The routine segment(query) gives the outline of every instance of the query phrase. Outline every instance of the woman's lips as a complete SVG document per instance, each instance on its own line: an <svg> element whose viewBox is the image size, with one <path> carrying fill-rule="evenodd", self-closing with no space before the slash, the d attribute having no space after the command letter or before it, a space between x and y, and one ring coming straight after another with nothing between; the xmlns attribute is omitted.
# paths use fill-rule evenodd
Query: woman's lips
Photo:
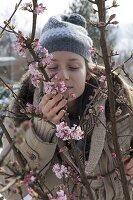
<svg viewBox="0 0 133 200"><path fill-rule="evenodd" d="M70 86L67 86L66 85L67 89L72 89L74 87Z"/></svg>

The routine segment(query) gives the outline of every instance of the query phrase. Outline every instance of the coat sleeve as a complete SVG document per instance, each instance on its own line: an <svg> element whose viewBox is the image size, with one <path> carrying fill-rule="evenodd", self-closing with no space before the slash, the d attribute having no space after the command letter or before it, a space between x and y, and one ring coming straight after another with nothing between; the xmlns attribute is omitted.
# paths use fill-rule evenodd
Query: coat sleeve
<svg viewBox="0 0 133 200"><path fill-rule="evenodd" d="M56 136L54 135L55 131L55 129L47 122L43 122L39 119L34 119L28 129L25 129L22 125L16 129L12 127L15 127L11 118L6 118L4 122L6 128L12 139L16 138L16 139L21 137L23 141L19 142L16 142L15 145L24 158L25 160L32 170L36 169L40 171L40 169L44 175L47 170L48 170L50 164L53 157L54 156L57 144L58 141ZM6 166L10 161L14 161L16 160L14 156L12 149L11 151L8 155L4 161L4 166L6 170ZM3 139L3 150L1 154L2 156L9 146L9 144L4 134ZM8 196L7 191L5 196L7 199L14 200L18 199L17 200L21 199L21 198L14 194L13 196L8 194ZM5 184L5 181L3 177L0 177L0 182L4 184ZM42 138L38 135L45 135L46 132L46 137ZM39 133L36 132L39 131ZM24 194L26 194L25 191Z"/></svg>

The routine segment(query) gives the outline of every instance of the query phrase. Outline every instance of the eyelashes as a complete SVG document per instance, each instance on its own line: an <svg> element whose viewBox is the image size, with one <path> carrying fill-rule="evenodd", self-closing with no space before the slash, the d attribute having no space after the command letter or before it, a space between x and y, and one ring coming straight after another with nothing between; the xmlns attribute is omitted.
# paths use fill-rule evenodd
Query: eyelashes
<svg viewBox="0 0 133 200"><path fill-rule="evenodd" d="M67 66L66 69L73 71L75 71L79 69L80 67L71 66ZM52 67L47 67L48 70L54 71L55 69L55 71L60 69L59 68L58 66L52 66L54 67L50 66Z"/></svg>

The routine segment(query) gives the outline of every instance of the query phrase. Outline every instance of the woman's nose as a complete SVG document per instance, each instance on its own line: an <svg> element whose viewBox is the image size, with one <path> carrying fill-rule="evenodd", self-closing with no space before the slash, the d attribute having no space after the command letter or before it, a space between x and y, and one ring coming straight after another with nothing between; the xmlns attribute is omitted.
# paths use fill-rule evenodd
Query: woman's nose
<svg viewBox="0 0 133 200"><path fill-rule="evenodd" d="M59 80L68 80L69 78L69 74L67 70L63 69L59 71L57 76Z"/></svg>

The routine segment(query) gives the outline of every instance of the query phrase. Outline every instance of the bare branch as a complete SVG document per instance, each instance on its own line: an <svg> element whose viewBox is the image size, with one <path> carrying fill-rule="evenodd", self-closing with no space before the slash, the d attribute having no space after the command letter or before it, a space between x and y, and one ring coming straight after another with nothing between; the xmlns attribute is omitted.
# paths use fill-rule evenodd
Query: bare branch
<svg viewBox="0 0 133 200"><path fill-rule="evenodd" d="M10 17L7 21L7 22L4 27L0 34L1 37L3 33L8 25L11 21L11 20L15 14L22 1L23 0L20 0L18 4L15 6L15 10L14 11Z"/></svg>
<svg viewBox="0 0 133 200"><path fill-rule="evenodd" d="M1 119L0 120L0 126L2 129L9 143L10 144L11 144L13 150L16 158L21 167L24 168L25 165L18 152L12 140L12 139L9 134Z"/></svg>
<svg viewBox="0 0 133 200"><path fill-rule="evenodd" d="M94 4L97 4L96 1L91 0L87 0L90 2Z"/></svg>
<svg viewBox="0 0 133 200"><path fill-rule="evenodd" d="M34 13L34 11L37 5L37 0L32 0L33 4L33 15L32 28L31 38L31 42L34 40L36 29L37 15L38 14Z"/></svg>
<svg viewBox="0 0 133 200"><path fill-rule="evenodd" d="M106 27L102 26L100 28L100 35L101 33L100 40L103 57L103 60L105 65L105 69L106 73L108 90L109 103L110 111L111 128L113 139L114 148L117 156L117 160L120 172L122 185L124 197L125 197L125 200L130 200L130 197L127 182L124 169L124 165L122 161L122 158L120 148L118 141L117 134L116 124L115 107L115 97L112 91L113 91L113 81L111 73L111 68L109 60L107 46L105 36L105 28ZM99 20L101 22L104 24L106 23L106 15L105 0L99 0L101 1L97 1L98 10Z"/></svg>

